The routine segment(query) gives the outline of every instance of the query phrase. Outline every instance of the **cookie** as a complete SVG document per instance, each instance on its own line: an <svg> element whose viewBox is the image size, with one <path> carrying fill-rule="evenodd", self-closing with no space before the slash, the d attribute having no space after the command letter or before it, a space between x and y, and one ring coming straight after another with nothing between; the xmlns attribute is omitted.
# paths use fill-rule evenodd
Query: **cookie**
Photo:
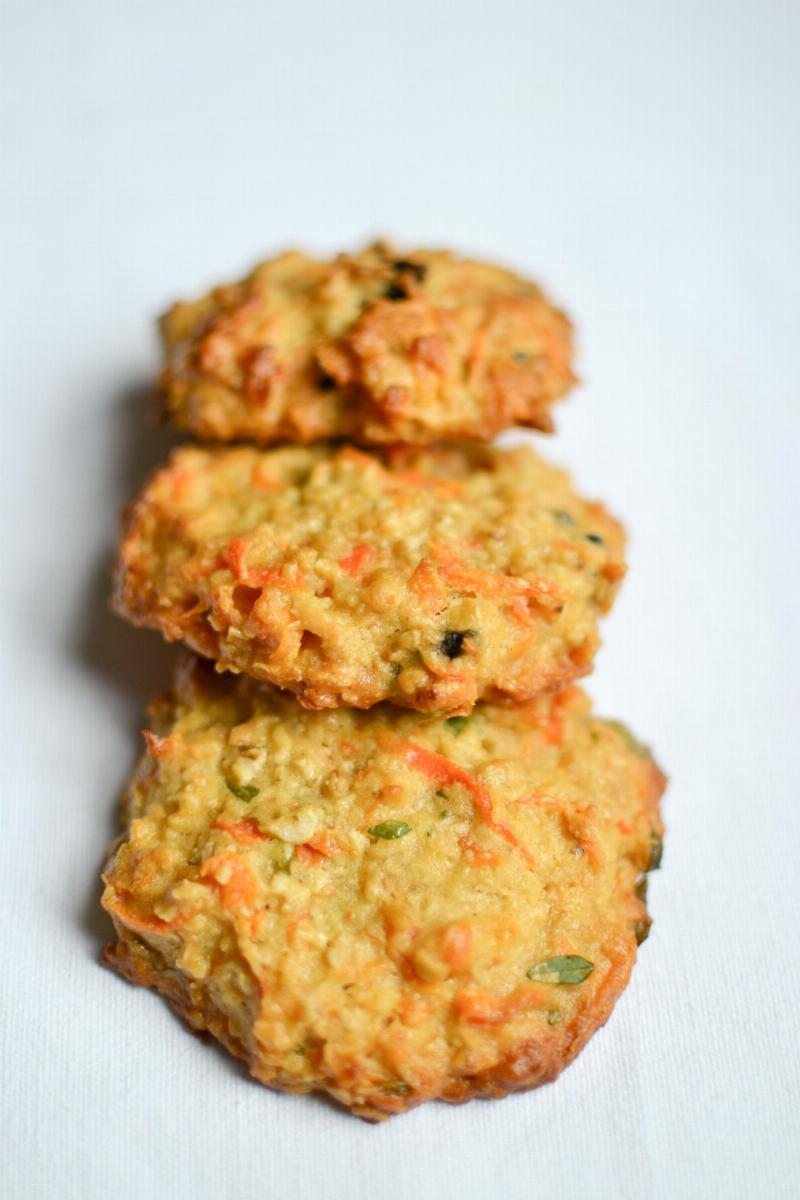
<svg viewBox="0 0 800 1200"><path fill-rule="evenodd" d="M473 446L366 451L325 445L276 449L182 447L152 479L129 510L117 574L116 607L121 614L217 660L220 668L244 672L293 692L306 707L367 706L386 700L423 711L468 712L478 698L525 700L587 673L598 645L598 616L609 607L624 569L622 530L600 505L580 499L564 473L546 464L528 448L503 449Z"/></svg>
<svg viewBox="0 0 800 1200"><path fill-rule="evenodd" d="M606 1020L628 977L649 923L642 897L646 871L659 863L662 827L657 806L664 780L648 753L620 726L591 717L587 699L575 686L517 707L480 705L469 718L433 718L394 709L306 711L284 694L248 679L216 675L208 664L195 660L184 667L174 692L152 707L146 752L127 791L127 827L105 870L104 906L114 919L118 941L106 951L106 963L133 982L158 989L194 1030L212 1033L266 1085L291 1092L324 1091L362 1117L379 1119L436 1097L458 1103L474 1096L497 1097L553 1080Z"/></svg>
<svg viewBox="0 0 800 1200"><path fill-rule="evenodd" d="M379 242L356 254L323 261L294 251L260 264L243 282L218 287L200 300L175 304L160 322L166 363L160 380L165 412L176 425L207 439L305 443L342 436L363 444L406 443L425 444L439 440L487 440L512 424L551 430L551 407L573 384L570 324L534 284L494 265L457 258L446 252L418 250L401 256Z"/></svg>

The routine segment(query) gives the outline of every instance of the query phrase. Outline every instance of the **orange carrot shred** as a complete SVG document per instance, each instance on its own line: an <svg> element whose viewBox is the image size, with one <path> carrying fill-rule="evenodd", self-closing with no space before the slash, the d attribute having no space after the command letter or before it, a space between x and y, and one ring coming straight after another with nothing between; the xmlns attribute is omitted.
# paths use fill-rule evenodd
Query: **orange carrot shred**
<svg viewBox="0 0 800 1200"><path fill-rule="evenodd" d="M171 738L158 735L149 730L142 730L142 734L145 740L149 754L155 758L159 758L169 754L172 750L174 745Z"/></svg>
<svg viewBox="0 0 800 1200"><path fill-rule="evenodd" d="M549 1002L548 990L539 985L523 985L502 1000L483 990L472 988L465 989L457 993L454 999L454 1006L458 1017L469 1024L486 1025L495 1025L505 1023L520 1013L534 1009L544 1008Z"/></svg>
<svg viewBox="0 0 800 1200"><path fill-rule="evenodd" d="M305 845L320 854L326 857L333 857L347 853L346 848L334 832L329 830L323 830L308 841Z"/></svg>
<svg viewBox="0 0 800 1200"><path fill-rule="evenodd" d="M255 877L246 863L233 853L213 855L202 864L199 874L200 880L219 890L222 906L232 912L253 906L257 898L258 890ZM226 873L228 878L219 878Z"/></svg>
<svg viewBox="0 0 800 1200"><path fill-rule="evenodd" d="M467 837L463 837L459 839L459 844L466 859L472 866L479 867L493 867L498 865L500 860L497 854L489 850L480 848L476 843Z"/></svg>
<svg viewBox="0 0 800 1200"><path fill-rule="evenodd" d="M282 583L288 587L295 586L299 581L300 575L295 566L285 563L279 563L275 566L246 566L245 555L247 551L247 541L242 538L230 538L224 560L238 580L249 588L268 588L277 583Z"/></svg>
<svg viewBox="0 0 800 1200"><path fill-rule="evenodd" d="M471 925L465 921L459 921L451 924L443 931L441 950L442 957L447 964L457 971L466 967L471 961L473 946L473 933Z"/></svg>
<svg viewBox="0 0 800 1200"><path fill-rule="evenodd" d="M422 558L409 578L408 586L416 598L426 611L433 612L439 612L445 607L447 600L447 594L439 573L429 558Z"/></svg>
<svg viewBox="0 0 800 1200"><path fill-rule="evenodd" d="M212 828L226 832L238 842L245 845L254 844L263 840L268 840L269 835L262 830L254 818L249 817L233 822L219 818L213 822Z"/></svg>
<svg viewBox="0 0 800 1200"><path fill-rule="evenodd" d="M533 866L533 859L525 847L521 845L513 831L495 817L491 797L485 787L466 771L444 757L408 741L398 740L397 748L411 767L426 775L439 786L448 783L459 783L469 791L474 806L489 826L501 837L520 851L528 862Z"/></svg>
<svg viewBox="0 0 800 1200"><path fill-rule="evenodd" d="M318 864L325 856L321 851L314 848L308 843L303 843L296 846L295 853L295 857L302 866L312 866Z"/></svg>
<svg viewBox="0 0 800 1200"><path fill-rule="evenodd" d="M374 555L373 548L367 544L361 543L353 548L349 553L339 560L339 566L348 573L352 575L358 575L369 565Z"/></svg>
<svg viewBox="0 0 800 1200"><path fill-rule="evenodd" d="M529 580L507 574L492 572L470 566L462 561L449 546L438 544L430 548L440 575L451 587L493 598L520 598L527 597L544 607L553 608L563 602L563 594L552 582L542 579Z"/></svg>

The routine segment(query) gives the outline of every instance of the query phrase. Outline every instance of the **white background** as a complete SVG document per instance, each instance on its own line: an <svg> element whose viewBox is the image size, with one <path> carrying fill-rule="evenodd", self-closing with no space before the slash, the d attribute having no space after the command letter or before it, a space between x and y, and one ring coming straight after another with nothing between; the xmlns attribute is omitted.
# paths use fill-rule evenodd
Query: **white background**
<svg viewBox="0 0 800 1200"><path fill-rule="evenodd" d="M28 1L2 4L2 372L3 605L2 1080L3 1196L67 1200L414 1197L770 1198L800 1195L798 653L800 599L798 481L800 210L800 6L795 2L576 3L268 2ZM128 987L96 964L108 928L97 907L97 876L148 695L166 685L173 652L106 613L107 574L119 507L170 440L145 425L146 389L158 363L152 318L172 299L238 274L259 256L292 243L330 252L377 233L499 258L540 277L577 319L583 387L559 410L559 435L543 447L628 521L632 568L590 687L602 712L623 717L652 745L671 776L665 867L650 887L655 924L630 987L607 1026L557 1084L526 1096L455 1109L435 1104L373 1129L318 1099L277 1096L252 1083L224 1054L187 1035L158 998Z"/></svg>

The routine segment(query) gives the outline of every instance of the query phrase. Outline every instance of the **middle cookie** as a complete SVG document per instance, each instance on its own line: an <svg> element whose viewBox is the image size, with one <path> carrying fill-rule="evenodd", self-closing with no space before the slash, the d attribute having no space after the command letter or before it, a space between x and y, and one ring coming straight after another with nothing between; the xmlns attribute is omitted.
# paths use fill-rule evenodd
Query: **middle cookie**
<svg viewBox="0 0 800 1200"><path fill-rule="evenodd" d="M261 450L180 447L129 507L117 571L116 610L135 623L158 629L169 640L182 640L229 671L242 671L294 692L305 707L369 706L384 700L424 711L467 713L478 699L526 700L588 672L598 645L598 614L608 609L624 571L624 532L599 504L580 499L565 473L545 463L529 447L392 448L372 453L336 445Z"/></svg>

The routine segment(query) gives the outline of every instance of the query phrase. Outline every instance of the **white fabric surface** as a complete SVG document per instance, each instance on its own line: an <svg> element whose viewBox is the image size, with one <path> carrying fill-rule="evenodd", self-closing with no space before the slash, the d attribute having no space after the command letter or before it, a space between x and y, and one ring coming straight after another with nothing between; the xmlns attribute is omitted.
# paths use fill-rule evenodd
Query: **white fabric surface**
<svg viewBox="0 0 800 1200"><path fill-rule="evenodd" d="M415 1197L781 1198L800 1195L798 948L797 654L800 604L798 481L798 50L800 6L782 2L578 3L249 3L20 0L2 5L3 453L3 748L2 1195L67 1200ZM252 1083L225 1055L189 1036L157 998L126 986L96 964L107 926L97 909L97 870L114 826L116 796L136 752L143 701L167 682L172 655L153 634L130 630L106 612L107 572L119 507L170 440L145 426L142 394L157 365L151 318L175 295L189 295L289 242L329 251L378 232L498 257L542 277L578 320L583 387L558 413L560 435L542 446L630 524L632 566L590 687L602 712L629 720L671 773L665 866L650 886L655 929L612 1020L556 1085L502 1103L428 1107L374 1129L317 1099L279 1097Z"/></svg>

